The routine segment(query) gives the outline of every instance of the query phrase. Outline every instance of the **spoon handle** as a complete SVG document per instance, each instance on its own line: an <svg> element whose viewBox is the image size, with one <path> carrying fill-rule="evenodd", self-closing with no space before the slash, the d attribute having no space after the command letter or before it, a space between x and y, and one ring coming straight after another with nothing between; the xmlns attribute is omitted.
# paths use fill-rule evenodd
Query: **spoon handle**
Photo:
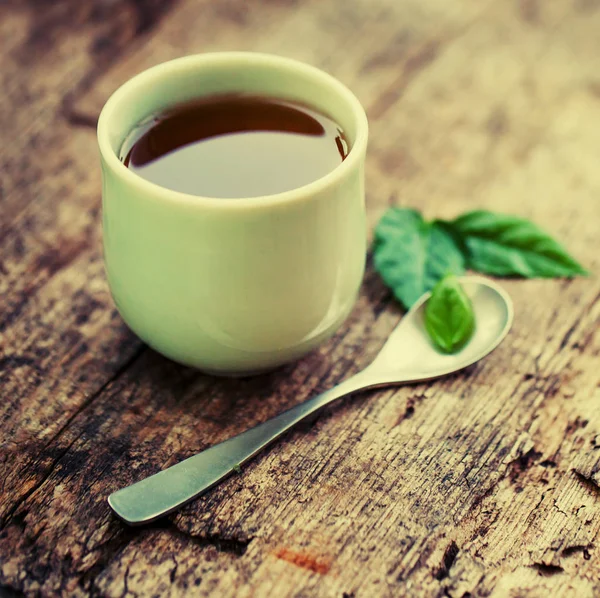
<svg viewBox="0 0 600 598"><path fill-rule="evenodd" d="M207 449L173 466L113 493L108 498L109 505L121 519L131 525L138 525L150 522L171 512L209 489L237 469L273 441L304 419L332 401L365 387L365 379L360 373L333 388L312 398L240 434Z"/></svg>

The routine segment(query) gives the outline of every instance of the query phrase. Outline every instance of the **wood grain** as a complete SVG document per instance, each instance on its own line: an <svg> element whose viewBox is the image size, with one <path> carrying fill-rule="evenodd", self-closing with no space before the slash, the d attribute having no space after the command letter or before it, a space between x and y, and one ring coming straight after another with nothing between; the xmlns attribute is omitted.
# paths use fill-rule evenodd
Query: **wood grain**
<svg viewBox="0 0 600 598"><path fill-rule="evenodd" d="M329 0L244 2L240 0L45 2L32 0L0 4L1 69L0 126L7 141L1 146L0 259L0 595L53 596L453 596L596 596L600 594L600 378L598 374L600 299L598 243L600 176L596 161L600 144L599 3L592 1L555 1ZM450 217L477 206L528 216L562 240L593 275L571 281L504 281L516 304L515 326L506 341L484 361L442 381L358 395L328 409L314 424L301 426L222 485L168 519L143 529L129 529L113 517L105 500L109 492L239 432L331 386L369 363L402 315L370 266L354 313L335 337L302 361L248 381L215 379L172 363L145 347L122 323L110 300L101 261L100 184L93 126L103 102L118 85L145 67L185 53L240 48L279 53L311 62L347 82L368 109L371 127L367 182L370 229L390 203L415 206L430 216Z"/></svg>

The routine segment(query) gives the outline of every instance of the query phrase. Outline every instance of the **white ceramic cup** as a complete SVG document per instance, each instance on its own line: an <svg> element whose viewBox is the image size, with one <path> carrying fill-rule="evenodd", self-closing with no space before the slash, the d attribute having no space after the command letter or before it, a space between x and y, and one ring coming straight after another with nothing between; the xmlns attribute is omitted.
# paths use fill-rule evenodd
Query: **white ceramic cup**
<svg viewBox="0 0 600 598"><path fill-rule="evenodd" d="M313 67L285 58L257 53L230 52L189 56L155 66L129 80L110 97L103 109L98 122L98 140L102 165L104 254L109 286L120 314L133 331L154 349L178 362L218 374L246 374L269 369L302 356L335 332L353 308L363 276L366 250L366 232L364 198L364 165L368 131L366 114L355 96L336 79ZM124 139L140 121L167 108L199 97L234 92L272 97L301 102L331 117L342 127L352 147L346 159L326 176L291 191L261 197L222 199L190 195L166 189L144 179L127 168L118 158Z"/></svg>

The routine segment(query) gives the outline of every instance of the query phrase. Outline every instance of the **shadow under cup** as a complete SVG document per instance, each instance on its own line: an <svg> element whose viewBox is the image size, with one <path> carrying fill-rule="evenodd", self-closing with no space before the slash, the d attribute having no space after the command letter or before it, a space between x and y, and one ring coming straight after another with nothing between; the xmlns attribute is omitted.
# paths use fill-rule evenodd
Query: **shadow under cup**
<svg viewBox="0 0 600 598"><path fill-rule="evenodd" d="M102 165L104 254L109 286L119 312L133 331L153 348L173 360L217 374L247 374L272 368L304 355L336 331L353 308L364 272L366 245L364 194L364 165L367 140L367 119L357 98L337 80L319 70L295 61L268 55L248 53L219 53L185 57L153 67L125 83L107 102L99 118L98 137ZM300 188L274 195L235 199L218 199L188 195L163 188L136 175L121 163L119 155L125 137L140 121L169 107L204 96L238 92L301 102L333 118L343 129L352 147L346 159L328 175Z"/></svg>

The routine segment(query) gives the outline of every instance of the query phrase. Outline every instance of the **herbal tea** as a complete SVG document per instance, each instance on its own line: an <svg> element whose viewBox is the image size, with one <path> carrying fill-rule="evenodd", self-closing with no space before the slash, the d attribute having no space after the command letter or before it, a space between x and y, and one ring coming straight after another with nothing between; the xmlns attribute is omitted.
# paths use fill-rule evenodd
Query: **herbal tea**
<svg viewBox="0 0 600 598"><path fill-rule="evenodd" d="M244 198L275 194L303 186L326 175L344 160L349 150L348 142L341 128L328 117L300 104L272 98L237 95L223 95L210 97L170 109L143 122L130 133L122 147L121 159L128 168L140 176L163 187L188 194L218 198Z"/></svg>

